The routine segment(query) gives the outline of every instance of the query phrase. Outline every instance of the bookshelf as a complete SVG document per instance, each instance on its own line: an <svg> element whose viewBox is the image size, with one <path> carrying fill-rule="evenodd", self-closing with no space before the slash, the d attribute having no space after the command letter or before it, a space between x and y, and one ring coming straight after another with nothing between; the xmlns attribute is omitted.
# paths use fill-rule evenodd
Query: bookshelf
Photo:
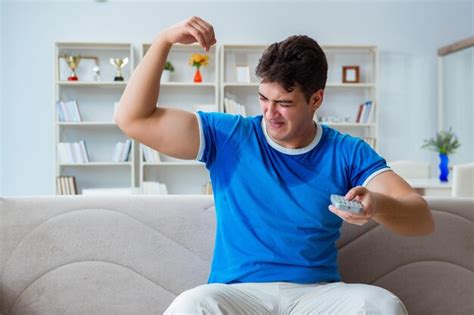
<svg viewBox="0 0 474 315"><path fill-rule="evenodd" d="M55 110L56 143L85 141L89 155L89 163L75 163L60 161L57 157L55 162L56 176L75 176L79 193L88 188L130 188L142 193L160 193L150 189L150 185L164 184L168 194L199 194L209 190L206 185L210 180L204 164L200 162L176 159L157 152L145 154L146 147L132 140L129 160L122 162L112 161L114 143L129 140L120 130L113 121L114 104L119 101L134 65L132 44L114 43L70 43L60 42L55 44L55 60L56 70L55 92L56 100L76 100L83 121L59 121L56 105ZM226 44L209 49L207 53L198 45L173 45L167 58L175 67L168 82L161 81L160 95L157 106L175 107L193 112L200 110L226 112L225 100L230 99L243 107L247 116L261 115L258 97L259 82L255 75L255 69L267 45ZM377 150L378 146L378 108L377 91L378 47L369 45L322 45L328 60L329 69L324 102L313 119L341 131L364 139ZM101 70L101 81L94 81L94 59L85 59L76 71L80 81L67 81L70 70L64 60L57 58L65 54L73 55L96 56ZM209 55L209 65L200 69L203 79L201 83L193 83L195 69L187 63L192 53ZM113 81L115 71L108 59L113 57L127 57L131 60L123 70L125 81ZM359 83L342 83L342 67L348 65L359 65ZM372 102L370 120L355 122L359 105L369 100ZM144 56L150 46L149 42L140 46L140 57Z"/></svg>
<svg viewBox="0 0 474 315"><path fill-rule="evenodd" d="M81 194L90 189L119 188L132 190L136 186L134 157L135 143L130 141L128 158L123 161L114 161L113 156L116 143L131 140L113 123L114 104L118 102L133 68L134 61L132 44L126 43L56 42L54 48L55 82L54 86L55 92L54 112L55 130L55 178L74 176L76 184L76 193ZM115 67L110 63L110 58L128 58L128 63L122 69L124 81L114 81L117 72ZM76 70L77 81L67 80L73 75L64 57L69 56L81 57ZM61 194L64 190L56 179L56 192ZM83 142L85 150L69 144Z"/></svg>
<svg viewBox="0 0 474 315"><path fill-rule="evenodd" d="M157 106L173 107L195 112L204 108L209 111L219 111L218 103L218 60L217 49L214 45L207 53L198 45L177 45L172 46L167 60L173 64L174 70L171 74L168 82L160 82L160 93ZM155 182L166 185L167 193L172 194L201 194L206 184L210 182L208 172L203 163L196 161L182 160L170 157L160 153L156 153L157 160L147 161L144 154L145 146L140 143L139 158L139 183L142 188L146 182ZM202 83L193 82L194 75L196 68L190 66L188 62L193 53L209 55L208 65L200 68L202 76ZM149 43L142 44L141 54L142 58L150 47Z"/></svg>
<svg viewBox="0 0 474 315"><path fill-rule="evenodd" d="M353 45L349 46L339 45L323 45L322 48L325 52L328 60L328 79L325 91L325 100L315 116L315 120L346 133L365 139L376 150L378 145L377 86L378 50L376 46L362 45ZM247 115L257 115L261 113L257 96L259 83L255 75L255 70L261 55L268 45L259 45L227 44L220 47L220 75L221 79L220 94L220 111L226 111L223 105L228 98L245 107ZM342 67L346 65L359 65L359 83L342 83ZM369 100L372 102L370 119L363 122L356 122L359 105ZM237 82L236 68L240 65L248 66L249 72L249 82Z"/></svg>
<svg viewBox="0 0 474 315"><path fill-rule="evenodd" d="M328 78L325 91L325 98L323 104L317 113L316 119L322 123L346 133L359 137L365 140L376 150L378 149L378 104L377 81L378 66L379 58L377 46L369 45L321 45L328 59ZM342 83L342 73L343 66L356 65L359 67L359 82L355 83ZM367 121L356 122L359 105L364 103L371 100L371 108L367 117Z"/></svg>
<svg viewBox="0 0 474 315"><path fill-rule="evenodd" d="M220 77L222 78L220 91L220 111L225 112L230 112L224 107L225 99L229 99L241 105L245 108L245 115L250 116L261 114L260 107L258 100L258 94L259 82L255 74L255 70L264 51L269 45L254 45L232 44L225 44L220 47ZM238 80L237 70L237 66L244 67L248 67L248 82L242 79Z"/></svg>

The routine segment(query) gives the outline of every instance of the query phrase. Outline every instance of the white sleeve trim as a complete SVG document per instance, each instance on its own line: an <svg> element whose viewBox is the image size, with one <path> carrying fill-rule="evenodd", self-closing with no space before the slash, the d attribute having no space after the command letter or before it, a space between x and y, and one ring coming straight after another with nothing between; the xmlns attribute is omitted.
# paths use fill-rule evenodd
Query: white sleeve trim
<svg viewBox="0 0 474 315"><path fill-rule="evenodd" d="M196 160L201 161L203 156L205 145L205 140L203 132L201 119L200 115L196 112L195 113L197 119L199 131L199 136L200 140L198 154L197 152Z"/></svg>
<svg viewBox="0 0 474 315"><path fill-rule="evenodd" d="M381 173L387 171L391 171L391 168L387 167L376 171L369 176L363 183L362 185L363 187L367 187L368 183L376 176Z"/></svg>

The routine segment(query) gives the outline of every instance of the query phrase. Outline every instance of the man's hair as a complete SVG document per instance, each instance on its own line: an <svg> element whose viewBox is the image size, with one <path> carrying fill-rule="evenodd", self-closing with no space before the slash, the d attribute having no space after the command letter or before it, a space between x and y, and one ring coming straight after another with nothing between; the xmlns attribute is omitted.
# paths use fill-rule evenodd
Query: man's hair
<svg viewBox="0 0 474 315"><path fill-rule="evenodd" d="M313 39L307 36L301 35L293 35L280 42L270 45L264 52L256 69L256 75L264 82L275 82L280 84L290 93L297 83L300 87L304 95L306 102L309 102L311 95L320 89L324 89L326 84L328 67L326 56L317 42Z"/></svg>

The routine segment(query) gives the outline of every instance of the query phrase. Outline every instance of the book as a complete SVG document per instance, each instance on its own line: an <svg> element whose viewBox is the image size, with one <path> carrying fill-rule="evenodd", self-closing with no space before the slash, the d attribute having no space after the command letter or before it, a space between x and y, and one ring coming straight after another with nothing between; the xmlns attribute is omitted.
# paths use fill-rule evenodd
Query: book
<svg viewBox="0 0 474 315"><path fill-rule="evenodd" d="M82 154L83 162L85 163L89 163L88 150L87 152L86 144L84 140L80 140L79 144L80 144Z"/></svg>
<svg viewBox="0 0 474 315"><path fill-rule="evenodd" d="M360 118L362 113L363 107L364 109L364 104L360 104L358 107L358 110L356 116L355 122L358 123L360 122Z"/></svg>
<svg viewBox="0 0 474 315"><path fill-rule="evenodd" d="M78 101L72 100L68 100L70 101L58 101L57 100L56 105L58 116L58 120L62 122L80 122L83 120L82 119L77 102Z"/></svg>
<svg viewBox="0 0 474 315"><path fill-rule="evenodd" d="M233 100L228 98L224 98L224 109L226 113L230 114L246 116L246 111L245 106L238 103Z"/></svg>
<svg viewBox="0 0 474 315"><path fill-rule="evenodd" d="M129 155L131 148L131 140L126 140L124 144L123 145L123 151L120 160L122 162L124 162L128 160Z"/></svg>
<svg viewBox="0 0 474 315"><path fill-rule="evenodd" d="M368 101L364 103L364 109L365 107L364 115L362 117L362 122L364 123L368 123L369 121L369 117L371 113L372 109L372 102L370 101Z"/></svg>
<svg viewBox="0 0 474 315"><path fill-rule="evenodd" d="M144 145L143 146L143 153L145 161L151 163L161 162L160 153Z"/></svg>
<svg viewBox="0 0 474 315"><path fill-rule="evenodd" d="M371 101L367 101L364 103L359 105L358 108L355 120L356 123L368 123L372 120L373 106L373 102Z"/></svg>
<svg viewBox="0 0 474 315"><path fill-rule="evenodd" d="M67 103L70 108L71 113L72 111L73 121L77 122L81 122L82 120L82 119L78 106L77 102L75 100L71 100L67 102Z"/></svg>
<svg viewBox="0 0 474 315"><path fill-rule="evenodd" d="M78 194L77 186L76 182L76 178L73 176L71 176L73 189L73 194L76 194L74 195Z"/></svg>

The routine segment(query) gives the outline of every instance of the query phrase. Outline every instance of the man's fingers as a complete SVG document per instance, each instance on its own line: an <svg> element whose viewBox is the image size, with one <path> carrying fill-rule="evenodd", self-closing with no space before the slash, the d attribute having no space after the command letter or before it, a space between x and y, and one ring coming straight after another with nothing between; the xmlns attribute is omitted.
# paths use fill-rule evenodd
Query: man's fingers
<svg viewBox="0 0 474 315"><path fill-rule="evenodd" d="M216 42L213 28L210 24L198 17L195 17L192 21L194 26L201 31L206 40L206 45L203 47L207 50Z"/></svg>
<svg viewBox="0 0 474 315"><path fill-rule="evenodd" d="M362 195L365 194L366 190L366 188L362 186L356 186L358 187L354 187L347 192L345 196L345 199L350 200L354 199L354 197L358 195Z"/></svg>
<svg viewBox="0 0 474 315"><path fill-rule="evenodd" d="M211 46L216 43L216 38L213 26L204 20L200 18L198 18L198 21L205 27L207 31L210 36L210 43L209 41L210 46Z"/></svg>
<svg viewBox="0 0 474 315"><path fill-rule="evenodd" d="M201 31L195 27L192 23L188 23L186 28L189 33L195 38L202 47L206 47L206 41Z"/></svg>
<svg viewBox="0 0 474 315"><path fill-rule="evenodd" d="M211 44L212 40L212 35L208 24L203 21L202 19L198 18L196 18L194 22L195 22L196 26L197 27L199 28L205 37L206 39L206 48L209 48Z"/></svg>
<svg viewBox="0 0 474 315"><path fill-rule="evenodd" d="M361 225L366 224L369 220L369 216L368 218L365 214L359 215L361 214L352 214L345 211L340 210L331 205L330 204L329 209L330 211L337 215L342 219L347 222L352 224Z"/></svg>
<svg viewBox="0 0 474 315"><path fill-rule="evenodd" d="M199 33L203 40L202 44L201 42L203 48L207 50L208 49L206 48L210 46L209 41L210 41L208 33L204 27L196 20L194 20L190 22L191 26L196 29Z"/></svg>

